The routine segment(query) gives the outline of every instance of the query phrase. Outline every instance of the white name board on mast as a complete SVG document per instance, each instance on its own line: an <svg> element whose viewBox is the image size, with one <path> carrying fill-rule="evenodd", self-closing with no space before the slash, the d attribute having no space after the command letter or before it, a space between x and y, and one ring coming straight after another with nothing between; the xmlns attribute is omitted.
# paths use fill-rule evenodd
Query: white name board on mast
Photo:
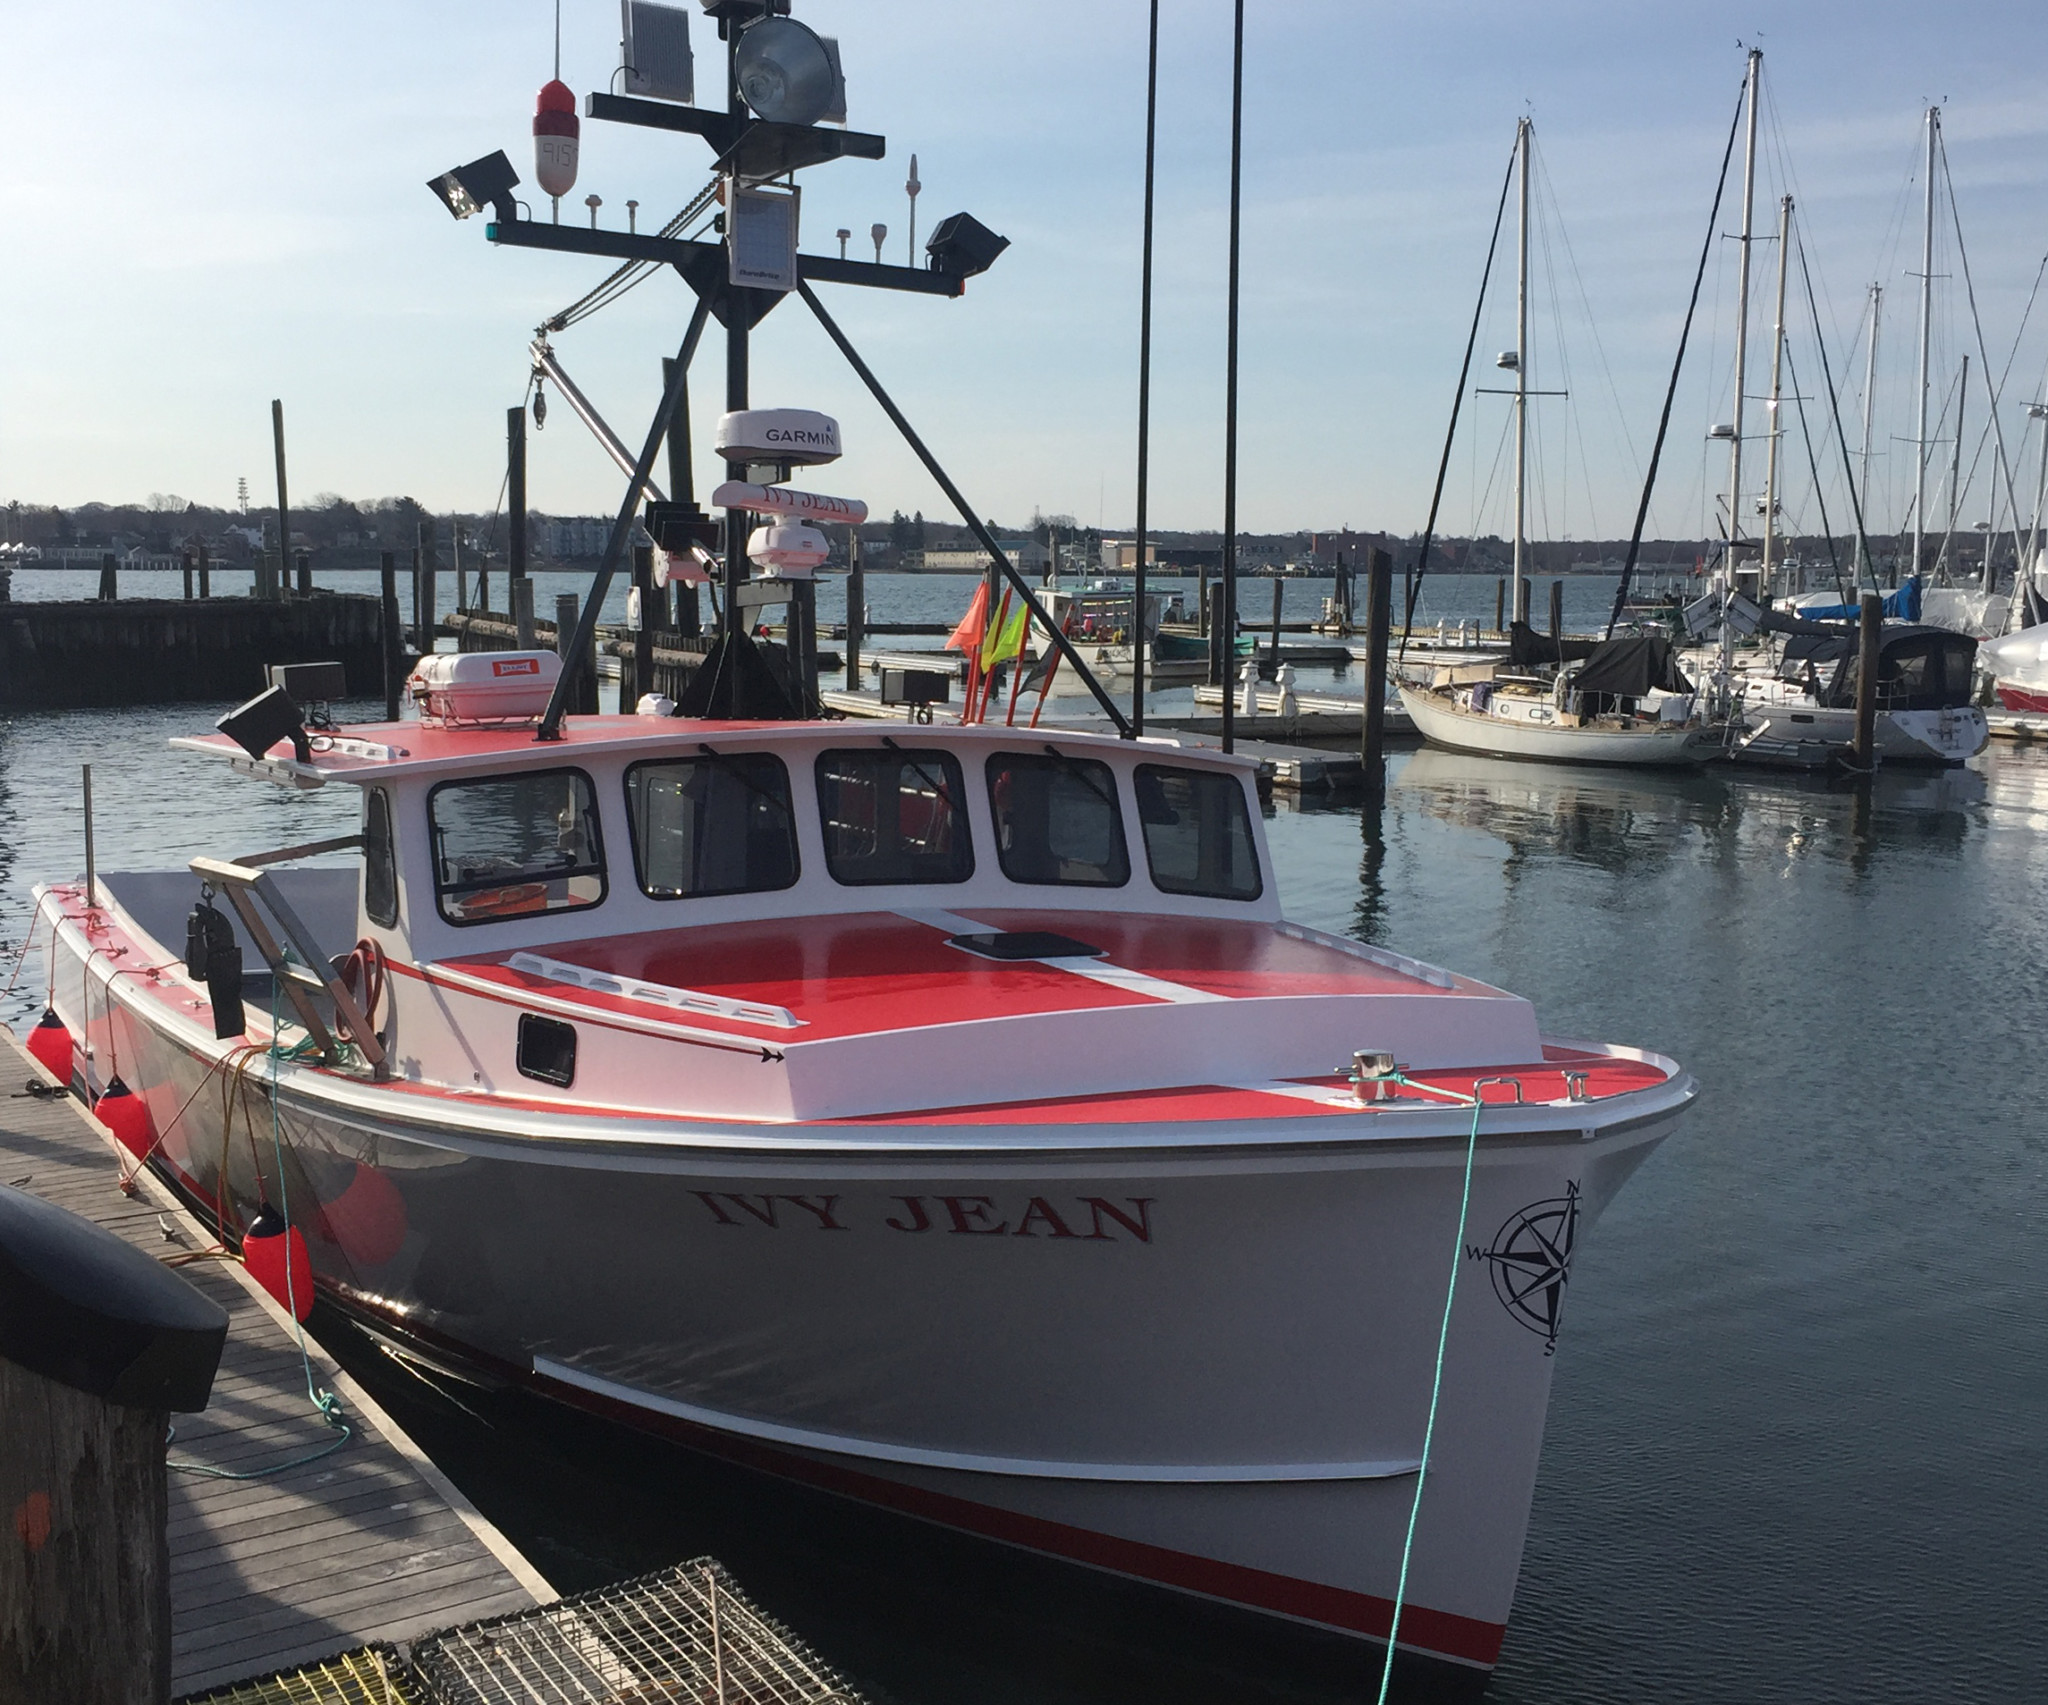
<svg viewBox="0 0 2048 1705"><path fill-rule="evenodd" d="M796 288L799 191L793 188L742 187L735 183L728 188L727 241L731 285L787 292Z"/></svg>

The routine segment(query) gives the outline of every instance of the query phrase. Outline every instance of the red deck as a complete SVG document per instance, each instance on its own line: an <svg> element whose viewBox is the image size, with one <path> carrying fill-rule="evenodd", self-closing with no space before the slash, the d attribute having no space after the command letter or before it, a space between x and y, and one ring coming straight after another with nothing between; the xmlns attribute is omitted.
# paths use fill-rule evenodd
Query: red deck
<svg viewBox="0 0 2048 1705"><path fill-rule="evenodd" d="M994 961L948 945L953 928L886 912L701 926L556 944L538 951L550 959L624 980L655 983L749 1004L785 1008L803 1025L789 1040L814 1041L925 1026L1056 1012L1145 1005L1175 998L1236 998L1352 994L1455 995L1450 990L1336 949L1282 935L1267 923L1088 913L1021 912L978 909L962 916L983 930L1052 930L1106 951L1093 965L1157 981L1158 987L1121 986L1041 961ZM506 963L520 950L507 948L446 963L515 992L540 991L608 1012L646 1017L662 1013L651 1004L530 976ZM766 1027L742 1020L691 1012L688 1022L755 1037Z"/></svg>

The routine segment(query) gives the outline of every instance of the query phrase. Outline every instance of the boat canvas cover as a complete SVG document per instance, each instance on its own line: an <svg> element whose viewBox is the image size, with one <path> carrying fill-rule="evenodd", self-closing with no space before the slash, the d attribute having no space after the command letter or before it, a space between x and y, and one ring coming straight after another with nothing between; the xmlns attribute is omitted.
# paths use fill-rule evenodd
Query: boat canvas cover
<svg viewBox="0 0 2048 1705"><path fill-rule="evenodd" d="M1922 618L1921 581L1916 577L1908 577L1900 586L1884 596L1882 603L1882 614L1885 619L1917 624ZM1798 608L1797 617L1810 621L1857 621L1861 612L1857 604L1838 604L1829 606Z"/></svg>
<svg viewBox="0 0 2048 1705"><path fill-rule="evenodd" d="M1604 694L1619 698L1641 698L1654 689L1677 694L1691 693L1694 688L1679 666L1672 643L1659 635L1619 636L1599 643L1573 677L1572 686L1581 694Z"/></svg>
<svg viewBox="0 0 2048 1705"><path fill-rule="evenodd" d="M1973 701L1976 639L1937 627L1900 625L1885 627L1880 634L1878 702L1885 710L1934 710L1965 707ZM1834 707L1854 708L1859 657L1852 647L1838 665L1826 701Z"/></svg>
<svg viewBox="0 0 2048 1705"><path fill-rule="evenodd" d="M1602 642L1583 638L1553 638L1536 630L1525 621L1515 620L1510 625L1509 663L1515 667L1582 661L1590 657Z"/></svg>

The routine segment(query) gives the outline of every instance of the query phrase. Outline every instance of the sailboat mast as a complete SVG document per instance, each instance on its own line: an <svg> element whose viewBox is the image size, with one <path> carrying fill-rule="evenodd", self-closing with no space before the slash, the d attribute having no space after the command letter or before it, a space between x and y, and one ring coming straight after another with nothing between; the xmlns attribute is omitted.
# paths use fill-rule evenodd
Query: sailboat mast
<svg viewBox="0 0 2048 1705"><path fill-rule="evenodd" d="M1965 353L1962 358L1961 374L1958 382L1951 464L1948 485L1947 523L1943 551L1945 562L1944 579L1953 580L1959 559L1955 552L1955 536L1959 503L1960 451L1963 438L1963 421L1968 385L1969 356Z"/></svg>
<svg viewBox="0 0 2048 1705"><path fill-rule="evenodd" d="M1879 283L1870 285L1870 321L1862 411L1862 435L1860 457L1861 497L1857 507L1859 550L1873 587L1877 584L1876 572L1870 557L1867 533L1863 520L1871 501L1870 470L1873 400L1876 356L1883 290Z"/></svg>
<svg viewBox="0 0 2048 1705"><path fill-rule="evenodd" d="M1782 397L1782 362L1785 338L1785 306L1789 228L1793 199L1789 194L1781 196L1778 232L1778 264L1771 370L1771 388L1767 434L1761 587L1766 593L1771 589L1774 552L1780 408Z"/></svg>
<svg viewBox="0 0 2048 1705"><path fill-rule="evenodd" d="M1531 122L1526 116L1519 121L1517 141L1519 198L1515 418L1515 444L1512 620L1525 619L1527 610L1525 546L1526 528L1526 491L1528 320L1530 200L1529 170Z"/></svg>
<svg viewBox="0 0 2048 1705"><path fill-rule="evenodd" d="M1925 532L1924 519L1926 488L1932 269L1935 208L1935 158L1940 108L1931 104L1926 113L1926 153L1922 266L1920 276L1919 334L1917 373L1916 480L1912 536L1911 571L1914 576L1921 574Z"/></svg>
<svg viewBox="0 0 2048 1705"><path fill-rule="evenodd" d="M1734 350L1734 400L1730 479L1728 502L1728 547L1726 559L1731 571L1729 586L1733 590L1732 572L1739 538L1742 496L1742 464L1746 379L1746 347L1748 319L1758 113L1758 87L1762 50L1750 49L1749 56L1742 219L1738 263L1737 314Z"/></svg>

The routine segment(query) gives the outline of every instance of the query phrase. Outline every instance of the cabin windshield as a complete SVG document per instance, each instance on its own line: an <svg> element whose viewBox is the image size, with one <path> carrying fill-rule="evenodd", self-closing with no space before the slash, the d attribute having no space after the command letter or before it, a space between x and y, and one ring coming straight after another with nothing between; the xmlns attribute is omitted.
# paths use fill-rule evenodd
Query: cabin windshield
<svg viewBox="0 0 2048 1705"><path fill-rule="evenodd" d="M398 885L389 791L380 786L365 789L363 840L363 908L370 921L382 927L395 926L398 920Z"/></svg>
<svg viewBox="0 0 2048 1705"><path fill-rule="evenodd" d="M1262 885L1243 788L1236 774L1143 764L1135 770L1135 785L1148 862L1154 883L1161 891L1205 897L1249 901L1260 897Z"/></svg>
<svg viewBox="0 0 2048 1705"><path fill-rule="evenodd" d="M441 784L428 800L437 898L443 917L457 925L596 906L606 895L604 854L592 782L582 770L561 769Z"/></svg>
<svg viewBox="0 0 2048 1705"><path fill-rule="evenodd" d="M963 804L962 771L955 757L941 750L888 747L877 749L827 750L816 761L816 776L827 867L835 881L847 885L960 883L973 876L973 856Z"/></svg>
<svg viewBox="0 0 2048 1705"><path fill-rule="evenodd" d="M1005 875L1014 882L1039 885L1123 886L1129 879L1130 865L1113 774L1105 763L1056 754L997 753L987 761L986 774L999 860Z"/></svg>
<svg viewBox="0 0 2048 1705"><path fill-rule="evenodd" d="M788 770L779 759L764 753L724 754L705 749L702 757L635 764L626 771L626 791L636 869L643 892L659 899L777 890L793 886L800 870Z"/></svg>

